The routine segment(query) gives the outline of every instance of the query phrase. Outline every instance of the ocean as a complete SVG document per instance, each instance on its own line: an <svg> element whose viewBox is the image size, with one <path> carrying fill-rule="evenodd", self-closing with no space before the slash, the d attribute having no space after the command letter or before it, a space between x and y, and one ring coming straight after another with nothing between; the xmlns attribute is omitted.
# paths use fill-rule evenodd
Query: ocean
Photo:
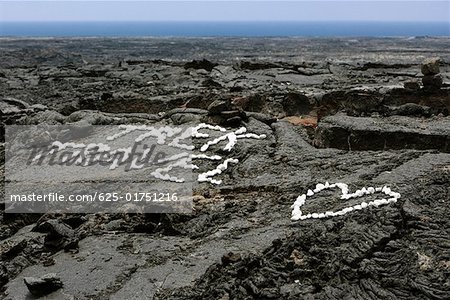
<svg viewBox="0 0 450 300"><path fill-rule="evenodd" d="M405 36L450 36L450 23L446 22L318 22L4 22L0 22L0 36L60 37L89 36L110 36L125 37L150 36L211 37L234 36L242 37L285 36L324 37L343 36L376 37Z"/></svg>

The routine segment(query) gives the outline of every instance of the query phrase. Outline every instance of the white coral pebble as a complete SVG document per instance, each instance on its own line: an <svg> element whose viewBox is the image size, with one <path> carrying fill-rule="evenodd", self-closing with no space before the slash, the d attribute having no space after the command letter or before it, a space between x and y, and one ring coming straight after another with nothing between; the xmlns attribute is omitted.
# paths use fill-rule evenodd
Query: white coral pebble
<svg viewBox="0 0 450 300"><path fill-rule="evenodd" d="M325 187L324 185L319 183L320 184L317 184L315 189L314 190L315 193L319 192L325 188Z"/></svg>
<svg viewBox="0 0 450 300"><path fill-rule="evenodd" d="M348 185L344 183L335 183L336 186L338 186L338 188L343 189L348 187Z"/></svg>
<svg viewBox="0 0 450 300"><path fill-rule="evenodd" d="M298 215L293 215L291 218L291 220L296 221L300 219L302 219L302 215L296 214Z"/></svg>
<svg viewBox="0 0 450 300"><path fill-rule="evenodd" d="M301 215L301 211L299 206L298 206L294 207L294 208L292 212L293 217L295 215Z"/></svg>
<svg viewBox="0 0 450 300"><path fill-rule="evenodd" d="M344 213L347 213L352 211L354 209L352 207L348 207L343 209Z"/></svg>
<svg viewBox="0 0 450 300"><path fill-rule="evenodd" d="M305 193L304 195L303 193L302 195L298 197L294 204L296 206L301 206L305 203L306 197Z"/></svg>

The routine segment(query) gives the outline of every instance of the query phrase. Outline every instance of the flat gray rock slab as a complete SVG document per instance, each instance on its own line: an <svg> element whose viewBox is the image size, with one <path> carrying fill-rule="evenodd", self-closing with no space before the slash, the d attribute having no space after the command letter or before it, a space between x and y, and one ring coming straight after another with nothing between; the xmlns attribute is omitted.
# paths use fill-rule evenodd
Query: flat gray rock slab
<svg viewBox="0 0 450 300"><path fill-rule="evenodd" d="M382 184L388 182L410 185L412 181L413 182L419 178L428 174L434 169L438 167L445 166L450 166L450 154L442 153L435 154L434 153L430 153L423 155L416 159L411 160L390 171L381 173L373 180Z"/></svg>
<svg viewBox="0 0 450 300"><path fill-rule="evenodd" d="M129 281L124 284L123 287L110 297L111 300L132 299L151 299L159 289L173 289L191 286L199 278L203 275L210 266L216 263L220 263L222 256L230 252L247 254L259 252L269 247L272 243L273 239L285 237L292 229L285 227L283 223L289 223L289 220L285 220L276 226L270 226L259 228L250 233L246 233L237 236L232 239L228 239L218 236L207 241L200 245L193 251L183 256L172 257L162 264L149 267L141 268L133 274Z"/></svg>
<svg viewBox="0 0 450 300"><path fill-rule="evenodd" d="M127 236L105 235L102 236L92 236L85 239L80 242L80 252L76 254L61 252L54 256L55 264L51 266L47 267L40 265L35 265L27 268L13 280L8 283L6 291L6 299L26 299L31 296L23 281L23 277L38 277L44 274L51 273L56 273L65 286L58 293L74 296L77 299L89 299L91 295L95 295L106 289L114 284L118 276L137 265L143 265L146 259L141 255L133 255L122 252L117 249L127 238ZM54 299L60 299L56 294Z"/></svg>
<svg viewBox="0 0 450 300"><path fill-rule="evenodd" d="M427 119L422 119L403 116L395 116L383 118L357 117L353 117L342 114L338 114L323 119L319 124L318 130L315 135L315 145L319 147L329 147L350 150L375 150L398 149L434 149L445 152L450 152L450 117L439 117Z"/></svg>

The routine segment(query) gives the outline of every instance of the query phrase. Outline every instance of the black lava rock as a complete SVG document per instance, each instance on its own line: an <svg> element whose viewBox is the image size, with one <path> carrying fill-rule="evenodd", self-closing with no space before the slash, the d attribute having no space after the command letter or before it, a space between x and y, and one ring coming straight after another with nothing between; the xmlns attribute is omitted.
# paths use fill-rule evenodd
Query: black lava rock
<svg viewBox="0 0 450 300"><path fill-rule="evenodd" d="M422 78L422 82L424 86L424 88L433 89L440 89L442 86L443 80L442 76L438 74L439 75L427 75Z"/></svg>
<svg viewBox="0 0 450 300"><path fill-rule="evenodd" d="M194 60L190 62L189 62L184 65L185 69L193 68L194 69L203 69L209 71L210 71L218 64L214 63L213 63L205 59L201 60Z"/></svg>
<svg viewBox="0 0 450 300"><path fill-rule="evenodd" d="M440 59L438 58L429 58L424 61L421 66L421 70L422 74L427 75L432 75L439 74L440 71L439 66Z"/></svg>
<svg viewBox="0 0 450 300"><path fill-rule="evenodd" d="M55 273L49 273L39 278L33 277L25 277L24 282L32 295L39 297L49 294L63 287L63 283L61 281L59 277L57 277Z"/></svg>

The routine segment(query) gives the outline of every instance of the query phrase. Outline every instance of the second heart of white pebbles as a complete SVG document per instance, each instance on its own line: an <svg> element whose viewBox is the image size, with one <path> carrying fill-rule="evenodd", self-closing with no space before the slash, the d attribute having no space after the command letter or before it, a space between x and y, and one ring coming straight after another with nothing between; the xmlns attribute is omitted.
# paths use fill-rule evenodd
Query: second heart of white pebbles
<svg viewBox="0 0 450 300"><path fill-rule="evenodd" d="M370 206L378 207L379 206L397 202L401 195L399 193L392 191L388 186L378 187L366 187L349 194L348 185L344 183L338 183L330 184L327 182L324 184L317 184L315 190L308 190L307 193L299 196L291 207L293 210L291 220L295 221L300 220L304 220L312 218L326 218L345 215L350 212L364 209ZM305 215L302 214L301 208L305 203L307 198L327 189L335 188L336 187L340 188L342 192L341 199L346 200L376 193L383 193L392 198L385 199L385 198L368 202L362 202L356 205L347 207L337 211L329 211L318 213L309 213Z"/></svg>

